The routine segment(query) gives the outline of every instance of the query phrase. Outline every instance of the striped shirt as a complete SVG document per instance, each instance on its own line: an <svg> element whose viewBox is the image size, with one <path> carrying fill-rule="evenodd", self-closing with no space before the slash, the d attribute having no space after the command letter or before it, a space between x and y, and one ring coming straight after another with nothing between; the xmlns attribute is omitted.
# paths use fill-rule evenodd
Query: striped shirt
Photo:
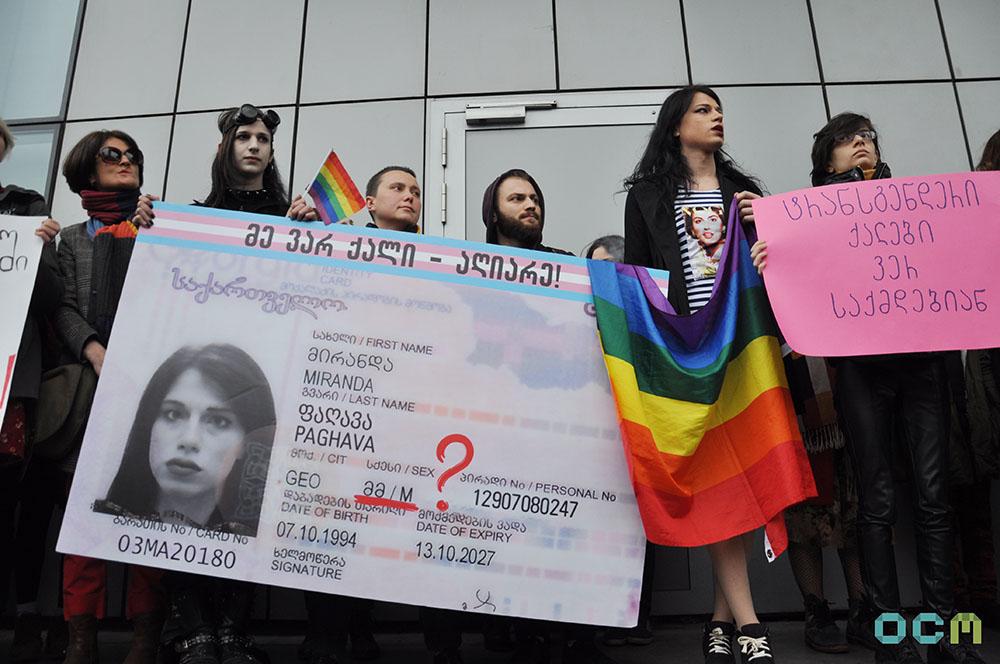
<svg viewBox="0 0 1000 664"><path fill-rule="evenodd" d="M721 189L693 191L680 188L674 202L676 230L679 238L685 284L691 313L696 312L708 302L711 296L726 236L724 209Z"/></svg>

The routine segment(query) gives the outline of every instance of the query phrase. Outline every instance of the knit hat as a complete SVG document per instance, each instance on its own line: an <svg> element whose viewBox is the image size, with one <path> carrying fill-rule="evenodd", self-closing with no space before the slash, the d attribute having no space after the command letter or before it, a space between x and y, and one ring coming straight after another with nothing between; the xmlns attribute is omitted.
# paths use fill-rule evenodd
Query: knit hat
<svg viewBox="0 0 1000 664"><path fill-rule="evenodd" d="M536 181L526 172L521 169L510 169L499 176L486 188L483 199L482 214L483 223L486 227L486 242L495 245L498 241L497 231L495 223L497 213L496 208L496 195L499 185L506 179L510 177L516 177L526 180L533 186L538 198L538 204L541 209L540 224L544 227L545 204L542 192Z"/></svg>

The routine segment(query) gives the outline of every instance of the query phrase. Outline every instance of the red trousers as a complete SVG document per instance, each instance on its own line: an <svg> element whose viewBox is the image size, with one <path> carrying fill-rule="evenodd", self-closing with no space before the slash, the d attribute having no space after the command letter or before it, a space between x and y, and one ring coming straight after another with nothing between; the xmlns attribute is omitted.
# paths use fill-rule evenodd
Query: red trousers
<svg viewBox="0 0 1000 664"><path fill-rule="evenodd" d="M102 619L105 613L107 561L74 555L65 555L63 584L64 616L66 620L78 615L92 615ZM128 568L128 580L126 616L130 619L137 615L161 610L165 605L165 598L161 580L164 571L157 569L131 565Z"/></svg>

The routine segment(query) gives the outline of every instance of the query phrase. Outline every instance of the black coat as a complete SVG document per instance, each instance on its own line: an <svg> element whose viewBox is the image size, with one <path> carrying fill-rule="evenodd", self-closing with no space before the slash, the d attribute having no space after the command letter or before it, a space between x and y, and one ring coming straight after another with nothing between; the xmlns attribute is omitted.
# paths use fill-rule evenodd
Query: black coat
<svg viewBox="0 0 1000 664"><path fill-rule="evenodd" d="M625 263L668 271L670 275L668 290L668 300L678 314L687 315L690 311L683 271L682 254L676 227L674 204L675 192L647 181L640 181L629 189L625 209ZM733 196L742 189L731 180L719 173L720 185L724 207L724 218L728 219ZM762 194L758 189L751 189L754 193Z"/></svg>
<svg viewBox="0 0 1000 664"><path fill-rule="evenodd" d="M17 364L12 379L10 397L37 399L43 365L43 347L41 330L46 326L46 318L54 312L63 298L64 288L56 254L55 242L47 242L43 248L18 352ZM12 186L0 187L0 214L22 216L47 216L48 208L44 199L38 192ZM26 225L24 232L33 234L35 228Z"/></svg>

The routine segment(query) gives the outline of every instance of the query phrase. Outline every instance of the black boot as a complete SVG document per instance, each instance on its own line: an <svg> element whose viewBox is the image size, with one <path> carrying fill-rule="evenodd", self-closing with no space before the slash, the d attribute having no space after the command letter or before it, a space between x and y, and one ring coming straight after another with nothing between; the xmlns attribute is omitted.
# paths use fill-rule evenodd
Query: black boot
<svg viewBox="0 0 1000 664"><path fill-rule="evenodd" d="M42 658L43 650L43 642L42 638L43 618L36 613L18 614L14 626L13 638L10 649L10 661L15 663L36 661Z"/></svg>
<svg viewBox="0 0 1000 664"><path fill-rule="evenodd" d="M368 661L378 659L381 655L381 650L373 635L374 621L372 615L372 602L363 600L353 600L350 607L349 630L351 645L351 655L353 659L360 661Z"/></svg>
<svg viewBox="0 0 1000 664"><path fill-rule="evenodd" d="M176 657L176 664L220 664L217 655L217 640L215 634L208 630L203 630L193 634L188 638L173 641L172 647Z"/></svg>
<svg viewBox="0 0 1000 664"><path fill-rule="evenodd" d="M900 644L885 644L879 643L875 651L875 660L877 664L923 664L924 662L917 649L915 643L911 638L907 637Z"/></svg>
<svg viewBox="0 0 1000 664"><path fill-rule="evenodd" d="M829 603L825 600L811 594L807 594L804 599L805 607L805 642L811 648L819 652L830 653L844 653L848 651L848 644L843 634L830 614Z"/></svg>
<svg viewBox="0 0 1000 664"><path fill-rule="evenodd" d="M223 581L218 584L217 605L219 649L219 660L221 664L265 664L269 661L265 653L256 647L248 632L248 626L253 603L255 586L249 583L232 581Z"/></svg>
<svg viewBox="0 0 1000 664"><path fill-rule="evenodd" d="M461 656L460 651L456 648L449 648L432 654L432 664L464 664L464 661Z"/></svg>
<svg viewBox="0 0 1000 664"><path fill-rule="evenodd" d="M64 664L97 664L98 660L97 619L95 615L79 615L69 618L69 643Z"/></svg>
<svg viewBox="0 0 1000 664"><path fill-rule="evenodd" d="M846 638L848 642L861 646L869 650L875 650L879 644L875 636L874 627L874 621L866 607L866 602L862 599L849 600L849 611L846 629Z"/></svg>
<svg viewBox="0 0 1000 664"><path fill-rule="evenodd" d="M928 664L945 663L985 664L986 660L982 656L973 646L961 642L954 644L950 643L947 633L944 638L936 644L928 645Z"/></svg>

